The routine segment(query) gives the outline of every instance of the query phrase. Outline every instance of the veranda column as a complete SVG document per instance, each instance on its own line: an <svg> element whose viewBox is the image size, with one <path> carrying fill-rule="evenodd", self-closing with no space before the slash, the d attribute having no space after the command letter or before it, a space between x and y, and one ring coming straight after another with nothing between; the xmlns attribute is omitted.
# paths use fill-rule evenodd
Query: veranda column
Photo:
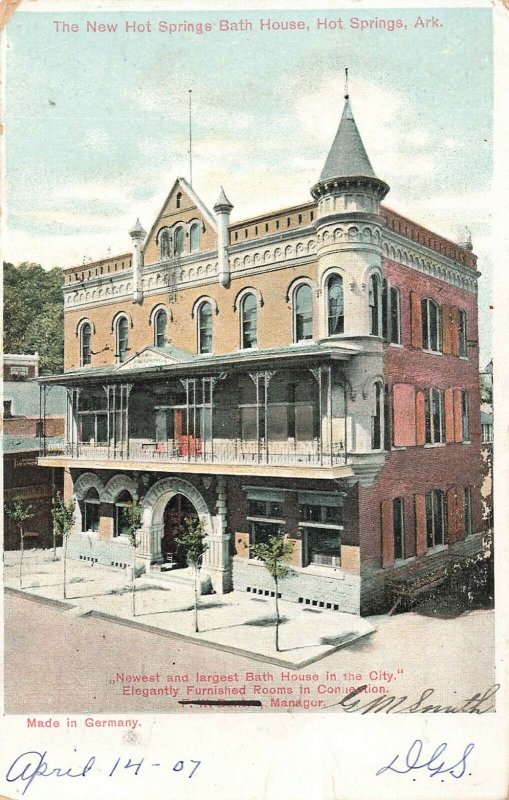
<svg viewBox="0 0 509 800"><path fill-rule="evenodd" d="M312 368L310 370L317 382L318 390L318 405L319 427L319 437L318 441L319 455L319 462L321 466L323 463L323 431L322 408L323 403L322 398L322 365L318 369Z"/></svg>

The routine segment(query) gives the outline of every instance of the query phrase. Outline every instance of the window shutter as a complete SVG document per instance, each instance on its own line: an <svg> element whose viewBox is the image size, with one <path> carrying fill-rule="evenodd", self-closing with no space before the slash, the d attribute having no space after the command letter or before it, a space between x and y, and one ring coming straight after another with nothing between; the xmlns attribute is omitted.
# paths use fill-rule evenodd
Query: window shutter
<svg viewBox="0 0 509 800"><path fill-rule="evenodd" d="M443 339L443 345L442 352L445 354L452 354L452 337L451 314L451 308L444 304L441 308Z"/></svg>
<svg viewBox="0 0 509 800"><path fill-rule="evenodd" d="M426 552L427 548L426 521L426 506L425 495L414 495L415 511L415 521L416 543L416 555L421 556Z"/></svg>
<svg viewBox="0 0 509 800"><path fill-rule="evenodd" d="M410 294L411 328L411 346L415 348L422 348L422 333L421 310L421 301L416 292L411 291Z"/></svg>
<svg viewBox="0 0 509 800"><path fill-rule="evenodd" d="M462 413L461 390L455 388L454 393L454 442L462 442Z"/></svg>
<svg viewBox="0 0 509 800"><path fill-rule="evenodd" d="M392 566L394 562L394 546L393 523L393 505L392 500L384 500L381 504L381 521L382 543L382 566L385 568Z"/></svg>
<svg viewBox="0 0 509 800"><path fill-rule="evenodd" d="M394 427L393 440L394 446L414 446L416 443L416 414L415 387L410 384L395 384L393 387L393 413Z"/></svg>
<svg viewBox="0 0 509 800"><path fill-rule="evenodd" d="M445 438L446 442L455 442L454 415L454 397L452 388L445 389Z"/></svg>
<svg viewBox="0 0 509 800"><path fill-rule="evenodd" d="M416 444L421 445L425 444L425 394L423 390L418 390L416 393L416 412L415 416L416 422Z"/></svg>
<svg viewBox="0 0 509 800"><path fill-rule="evenodd" d="M458 308L453 307L450 309L451 313L451 351L452 355L459 356L459 336L460 316Z"/></svg>

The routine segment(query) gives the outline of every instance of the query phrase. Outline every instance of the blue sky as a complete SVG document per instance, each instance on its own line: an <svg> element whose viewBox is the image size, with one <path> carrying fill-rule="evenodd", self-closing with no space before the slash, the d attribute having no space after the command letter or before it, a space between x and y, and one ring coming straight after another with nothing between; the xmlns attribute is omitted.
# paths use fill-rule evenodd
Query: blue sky
<svg viewBox="0 0 509 800"><path fill-rule="evenodd" d="M129 249L128 229L138 215L148 230L177 174L188 176L188 88L193 90L194 127L193 186L210 208L222 183L234 206L232 220L310 199L309 188L316 182L339 121L342 104L344 66L350 67L350 91L354 113L376 173L392 186L386 204L455 240L462 224L470 228L483 276L480 281L481 361L489 355L491 259L489 234L492 130L492 95L491 12L486 9L440 9L440 28L414 28L418 16L430 17L430 12L417 9L325 10L226 12L16 13L7 26L6 148L7 152L7 216L4 257L10 261L34 260L46 267L74 264ZM400 18L407 27L400 31L350 29L349 20L354 16L367 20ZM213 32L169 34L157 32L158 22L213 22ZM259 31L260 18L303 20L310 30L280 33ZM216 29L219 19L251 20L253 32L221 33ZM118 24L118 33L85 33L86 19ZM152 23L152 33L123 33L125 20ZM56 33L54 19L80 24L78 33ZM343 30L317 30L316 21L343 19Z"/></svg>

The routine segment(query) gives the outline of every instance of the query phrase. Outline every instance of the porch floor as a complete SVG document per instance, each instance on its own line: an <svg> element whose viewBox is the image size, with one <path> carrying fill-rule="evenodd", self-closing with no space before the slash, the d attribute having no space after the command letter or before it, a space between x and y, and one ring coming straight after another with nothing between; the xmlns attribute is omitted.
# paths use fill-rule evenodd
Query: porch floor
<svg viewBox="0 0 509 800"><path fill-rule="evenodd" d="M67 559L67 600L63 599L62 560L53 561L51 550L32 550L25 554L22 592L51 602L60 601L68 606L64 613L85 616L103 616L124 624L169 636L194 641L198 644L247 656L253 659L293 669L302 668L357 640L374 632L375 628L369 621L355 615L307 607L280 600L280 652L275 649L274 598L252 597L242 592L233 592L223 595L212 594L200 597L199 618L200 633L194 633L194 594L191 586L145 575L136 579L136 616L132 616L131 585L125 572L97 564L90 566L83 562ZM19 551L5 552L4 586L19 591ZM56 556L62 557L59 549Z"/></svg>

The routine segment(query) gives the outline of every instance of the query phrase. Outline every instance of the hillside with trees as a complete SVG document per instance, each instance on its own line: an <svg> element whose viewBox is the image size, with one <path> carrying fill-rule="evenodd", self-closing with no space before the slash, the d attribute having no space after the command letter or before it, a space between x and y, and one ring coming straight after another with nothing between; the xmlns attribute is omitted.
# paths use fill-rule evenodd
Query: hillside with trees
<svg viewBox="0 0 509 800"><path fill-rule="evenodd" d="M64 343L63 330L63 300L62 295L63 271L58 266L46 272L39 264L29 263L12 264L4 262L3 268L4 272L4 352L13 353L40 353L40 372L62 372Z"/></svg>

